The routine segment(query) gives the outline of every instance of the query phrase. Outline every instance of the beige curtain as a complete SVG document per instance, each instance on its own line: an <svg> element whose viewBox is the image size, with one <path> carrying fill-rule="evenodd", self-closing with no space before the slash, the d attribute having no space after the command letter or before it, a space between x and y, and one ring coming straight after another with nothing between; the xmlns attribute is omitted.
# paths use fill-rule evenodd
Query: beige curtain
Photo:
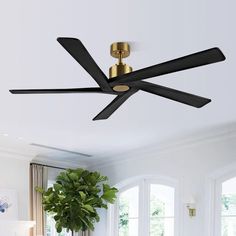
<svg viewBox="0 0 236 236"><path fill-rule="evenodd" d="M31 230L31 236L44 236L44 225L45 217L42 204L42 194L41 194L36 191L35 192L35 187L39 187L46 188L47 186L47 167L45 167L41 165L35 164L31 164L30 167L30 206L31 220L35 221L36 223L35 227Z"/></svg>

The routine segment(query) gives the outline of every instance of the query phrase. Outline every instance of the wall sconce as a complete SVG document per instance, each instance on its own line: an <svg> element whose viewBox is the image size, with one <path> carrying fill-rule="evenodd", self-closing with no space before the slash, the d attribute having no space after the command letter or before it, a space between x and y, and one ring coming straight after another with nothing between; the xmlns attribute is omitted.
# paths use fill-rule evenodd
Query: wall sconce
<svg viewBox="0 0 236 236"><path fill-rule="evenodd" d="M187 204L188 212L190 217L195 217L196 215L196 210L195 206L194 206L191 204Z"/></svg>
<svg viewBox="0 0 236 236"><path fill-rule="evenodd" d="M192 196L190 200L186 205L186 206L188 210L188 215L191 217L195 217L196 215L196 203L194 198Z"/></svg>

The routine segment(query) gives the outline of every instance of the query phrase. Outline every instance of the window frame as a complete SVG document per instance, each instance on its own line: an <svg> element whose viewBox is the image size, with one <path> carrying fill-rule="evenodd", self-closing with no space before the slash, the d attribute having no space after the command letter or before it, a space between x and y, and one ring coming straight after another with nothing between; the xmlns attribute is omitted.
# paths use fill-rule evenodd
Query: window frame
<svg viewBox="0 0 236 236"><path fill-rule="evenodd" d="M180 194L179 187L179 182L174 179L166 177L160 176L141 176L124 181L121 183L114 186L119 189L119 191L117 199L118 199L121 193L133 187L138 186L139 188L139 232L138 236L149 235L150 220L149 216L150 210L150 188L151 184L163 185L174 188L174 236L179 236L182 227L180 226L181 220ZM107 235L109 236L111 235L118 236L118 232L119 232L118 228L119 216L118 204L118 200L117 200L115 204L109 205L107 217L108 221Z"/></svg>
<svg viewBox="0 0 236 236"><path fill-rule="evenodd" d="M236 177L236 162L234 162L229 165L222 168L216 170L208 175L206 178L205 193L206 191L205 200L205 212L204 223L205 221L204 228L204 235L207 236L221 236L221 201L222 187L222 183L232 178Z"/></svg>
<svg viewBox="0 0 236 236"><path fill-rule="evenodd" d="M216 180L215 185L215 204L214 225L214 235L217 236L221 236L222 224L222 199L221 201L222 193L222 187L223 183L233 178L236 178L236 172L231 172L229 173L224 175L220 178Z"/></svg>

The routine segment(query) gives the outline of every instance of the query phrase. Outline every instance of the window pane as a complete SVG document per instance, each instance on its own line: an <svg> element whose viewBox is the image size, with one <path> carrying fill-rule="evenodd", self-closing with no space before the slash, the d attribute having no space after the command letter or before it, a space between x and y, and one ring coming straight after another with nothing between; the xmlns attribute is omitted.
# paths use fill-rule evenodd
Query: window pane
<svg viewBox="0 0 236 236"><path fill-rule="evenodd" d="M138 219L139 211L138 213L139 203L139 190L138 186L136 186L121 193L119 197L119 236L137 236L138 234Z"/></svg>
<svg viewBox="0 0 236 236"><path fill-rule="evenodd" d="M150 223L150 235L153 236L173 236L174 234L174 218L166 218L152 217Z"/></svg>
<svg viewBox="0 0 236 236"><path fill-rule="evenodd" d="M224 182L222 185L222 215L225 216L236 216L236 178L234 178Z"/></svg>
<svg viewBox="0 0 236 236"><path fill-rule="evenodd" d="M150 187L150 236L173 236L174 234L174 188L168 186L153 184L151 184Z"/></svg>
<svg viewBox="0 0 236 236"><path fill-rule="evenodd" d="M236 216L236 194L225 194L223 195L222 196L222 216Z"/></svg>
<svg viewBox="0 0 236 236"><path fill-rule="evenodd" d="M150 202L150 217L155 217L153 216L162 217L173 217L174 215L174 188L162 185L152 184L151 183Z"/></svg>
<svg viewBox="0 0 236 236"><path fill-rule="evenodd" d="M222 185L222 207L221 205L222 211L222 215L221 234L223 236L227 236L236 235L236 178L233 178L229 180L224 182Z"/></svg>
<svg viewBox="0 0 236 236"><path fill-rule="evenodd" d="M236 217L222 217L222 227L221 232L222 230L222 236L232 236L236 235Z"/></svg>

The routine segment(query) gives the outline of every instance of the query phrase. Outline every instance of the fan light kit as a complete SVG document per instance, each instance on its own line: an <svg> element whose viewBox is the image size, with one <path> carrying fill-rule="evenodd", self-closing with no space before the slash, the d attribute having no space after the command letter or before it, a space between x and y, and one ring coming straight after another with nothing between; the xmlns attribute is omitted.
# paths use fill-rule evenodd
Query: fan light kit
<svg viewBox="0 0 236 236"><path fill-rule="evenodd" d="M75 38L67 38L61 37L57 39L61 45L91 76L97 83L100 87L80 88L50 89L25 89L9 90L13 94L42 94L87 93L97 93L117 95L115 99L96 116L93 120L100 120L109 118L128 98L140 90L160 96L198 108L202 107L211 101L210 99L191 94L155 84L141 80L176 72L223 61L225 60L225 57L219 48L213 48L192 54L186 56L138 70L133 71L131 67L123 62L123 59L130 55L130 47L128 43L124 42L116 42L111 45L111 56L118 59L118 63L109 68L109 80L107 77L98 66L80 40Z"/></svg>

